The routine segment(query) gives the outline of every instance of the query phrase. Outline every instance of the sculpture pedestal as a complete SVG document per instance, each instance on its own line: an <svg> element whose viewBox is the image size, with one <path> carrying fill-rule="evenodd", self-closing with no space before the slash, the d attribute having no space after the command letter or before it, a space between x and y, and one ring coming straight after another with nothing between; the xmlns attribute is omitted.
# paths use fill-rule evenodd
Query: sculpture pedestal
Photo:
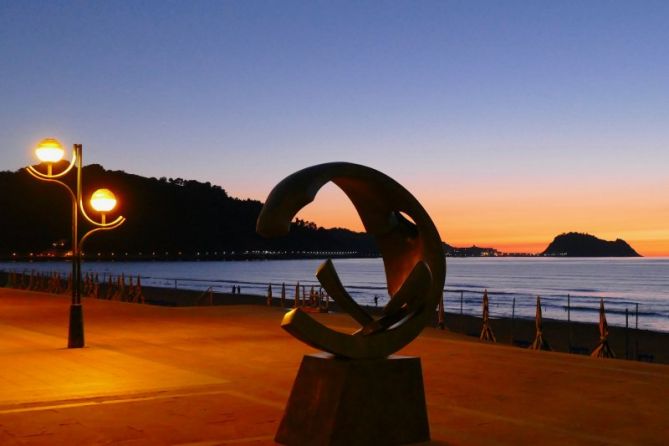
<svg viewBox="0 0 669 446"><path fill-rule="evenodd" d="M275 438L278 443L289 445L370 445L378 444L394 445L429 441L430 437L420 358L395 356L381 359L354 360L337 358L325 353L304 356L287 405L285 413Z"/></svg>

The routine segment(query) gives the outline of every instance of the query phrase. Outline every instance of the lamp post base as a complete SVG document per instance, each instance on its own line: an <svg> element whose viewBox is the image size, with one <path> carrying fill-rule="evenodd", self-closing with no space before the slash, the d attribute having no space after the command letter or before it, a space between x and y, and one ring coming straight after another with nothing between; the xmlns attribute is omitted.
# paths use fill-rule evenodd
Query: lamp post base
<svg viewBox="0 0 669 446"><path fill-rule="evenodd" d="M71 304L70 309L68 343L68 348L80 348L84 347L83 311L81 304Z"/></svg>

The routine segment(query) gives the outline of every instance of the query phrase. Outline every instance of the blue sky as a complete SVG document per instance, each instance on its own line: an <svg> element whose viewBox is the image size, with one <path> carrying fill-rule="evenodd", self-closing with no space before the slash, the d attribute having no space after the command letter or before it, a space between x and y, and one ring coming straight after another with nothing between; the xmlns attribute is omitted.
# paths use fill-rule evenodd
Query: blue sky
<svg viewBox="0 0 669 446"><path fill-rule="evenodd" d="M220 184L233 195L263 199L276 181L299 168L324 161L343 160L375 166L428 197L437 191L462 194L482 184L512 184L510 201L523 191L522 182L554 191L566 183L588 186L595 180L618 188L622 176L641 193L667 186L669 157L669 2L562 1L322 2L163 2L5 1L0 4L0 169L15 170L31 161L31 146L42 137L54 136L66 143L84 143L85 161L144 175L191 178ZM667 200L659 199L657 208L669 208Z"/></svg>

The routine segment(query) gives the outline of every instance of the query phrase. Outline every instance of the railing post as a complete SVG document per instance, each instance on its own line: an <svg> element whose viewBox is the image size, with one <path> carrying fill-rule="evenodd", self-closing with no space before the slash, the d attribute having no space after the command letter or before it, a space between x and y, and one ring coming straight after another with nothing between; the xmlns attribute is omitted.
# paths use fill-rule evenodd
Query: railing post
<svg viewBox="0 0 669 446"><path fill-rule="evenodd" d="M464 292L465 291L461 290L460 308L460 313L462 316L463 312L463 298Z"/></svg>
<svg viewBox="0 0 669 446"><path fill-rule="evenodd" d="M625 355L626 359L629 359L629 312L627 307L625 310Z"/></svg>
<svg viewBox="0 0 669 446"><path fill-rule="evenodd" d="M517 298L513 297L512 304L512 308L511 329L511 342L512 346L514 344L515 336L515 313L516 299Z"/></svg>
<svg viewBox="0 0 669 446"><path fill-rule="evenodd" d="M572 345L573 345L572 340L573 342L572 335L572 328L570 314L570 294L568 294L567 299L567 305L568 325L568 349L571 353Z"/></svg>
<svg viewBox="0 0 669 446"><path fill-rule="evenodd" d="M636 303L635 320L635 344L634 355L635 359L638 359L639 353L639 335L638 331L639 309L639 305L640 304Z"/></svg>

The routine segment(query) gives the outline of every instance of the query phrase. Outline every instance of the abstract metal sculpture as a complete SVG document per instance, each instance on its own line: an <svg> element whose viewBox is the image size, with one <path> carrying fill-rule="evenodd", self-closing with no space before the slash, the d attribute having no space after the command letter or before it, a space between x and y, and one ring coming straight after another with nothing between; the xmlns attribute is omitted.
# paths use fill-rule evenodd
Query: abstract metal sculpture
<svg viewBox="0 0 669 446"><path fill-rule="evenodd" d="M327 293L362 327L351 335L337 332L318 322L298 308L286 314L281 325L284 329L303 342L341 357L358 359L386 357L408 344L422 331L441 299L446 271L442 242L436 227L420 203L403 187L385 174L365 166L341 162L318 165L301 170L284 179L270 193L257 221L257 232L268 238L287 234L294 216L305 206L313 201L318 191L328 182L332 182L342 189L354 205L367 232L374 237L383 258L390 300L379 319L375 319L353 300L342 284L331 260L324 261L315 275Z"/></svg>
<svg viewBox="0 0 669 446"><path fill-rule="evenodd" d="M367 232L374 237L383 259L390 298L380 317L375 318L353 300L342 284L331 260L324 261L316 275L326 293L361 326L351 335L335 331L313 319L298 306L283 316L282 327L298 339L327 353L304 356L283 417L275 438L277 442L290 445L319 444L341 445L402 444L428 441L430 437L420 358L389 356L409 343L422 331L441 300L445 277L445 260L441 239L430 217L414 197L394 180L375 170L361 165L339 162L318 165L296 172L279 183L271 192L258 218L257 233L269 237L287 234L296 213L313 200L318 192L329 181L340 187L353 203ZM297 286L295 302L300 298Z"/></svg>

